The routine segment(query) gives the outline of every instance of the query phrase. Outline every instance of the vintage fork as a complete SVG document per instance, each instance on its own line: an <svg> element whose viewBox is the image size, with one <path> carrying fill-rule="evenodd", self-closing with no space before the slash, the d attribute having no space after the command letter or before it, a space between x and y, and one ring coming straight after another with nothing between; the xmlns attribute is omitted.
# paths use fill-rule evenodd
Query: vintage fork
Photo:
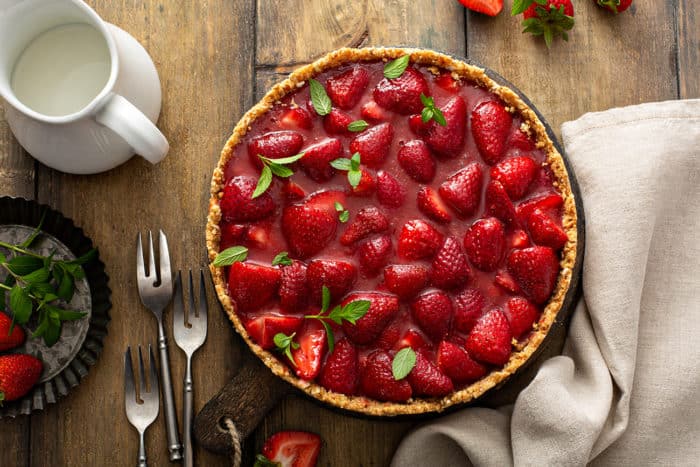
<svg viewBox="0 0 700 467"><path fill-rule="evenodd" d="M137 246L137 279L140 298L145 307L151 310L157 319L158 327L158 343L162 391L163 395L168 448L170 461L176 461L182 459L181 451L182 447L179 440L178 427L170 372L167 341L163 325L163 311L171 300L173 292L171 268L167 240L163 232L159 230L159 268L156 268L155 256L152 235L149 230L149 269L145 269L141 235L138 233Z"/></svg>
<svg viewBox="0 0 700 467"><path fill-rule="evenodd" d="M143 403L137 403L131 353L131 348L127 347L124 359L125 408L127 417L130 423L135 427L139 434L138 467L147 467L144 433L156 418L159 411L159 393L157 373L155 367L155 360L150 343L149 346L149 391L146 391L145 374L141 346L138 347L138 357L140 386L139 397Z"/></svg>
<svg viewBox="0 0 700 467"><path fill-rule="evenodd" d="M193 383L191 371L191 361L193 353L204 343L207 335L207 306L204 273L200 270L198 305L195 308L195 292L193 281L192 271L189 270L189 297L188 318L186 322L185 318L183 288L181 271L178 271L175 284L175 295L173 303L173 330L175 341L186 355L186 368L184 380L183 409L183 427L184 463L185 467L193 467L193 453L191 436L193 411Z"/></svg>

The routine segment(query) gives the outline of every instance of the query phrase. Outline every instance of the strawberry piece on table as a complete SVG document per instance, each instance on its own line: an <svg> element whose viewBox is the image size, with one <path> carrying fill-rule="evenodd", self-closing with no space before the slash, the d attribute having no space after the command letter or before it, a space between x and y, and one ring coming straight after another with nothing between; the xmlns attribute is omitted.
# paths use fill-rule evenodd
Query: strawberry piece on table
<svg viewBox="0 0 700 467"><path fill-rule="evenodd" d="M298 330L304 322L304 318L296 316L283 316L266 314L244 322L245 328L252 339L261 347L267 350L275 348L274 336L279 333L290 335Z"/></svg>
<svg viewBox="0 0 700 467"><path fill-rule="evenodd" d="M507 224L513 223L516 219L516 212L512 202L505 189L501 183L495 180L491 180L487 186L485 193L485 213L495 217Z"/></svg>
<svg viewBox="0 0 700 467"><path fill-rule="evenodd" d="M269 132L254 138L248 144L248 155L253 165L259 169L263 168L263 164L258 155L261 155L267 158L274 159L288 157L299 153L304 141L303 136L295 131L284 130L280 131Z"/></svg>
<svg viewBox="0 0 700 467"><path fill-rule="evenodd" d="M263 447L262 454L269 460L277 463L282 467L315 467L316 465L321 446L321 439L317 434L300 431L282 431L275 434L268 438Z"/></svg>
<svg viewBox="0 0 700 467"><path fill-rule="evenodd" d="M462 217L467 217L471 215L475 212L479 205L483 180L482 168L477 163L473 162L449 177L439 186L439 193L443 200Z"/></svg>
<svg viewBox="0 0 700 467"><path fill-rule="evenodd" d="M377 208L373 206L369 206L359 210L355 218L340 238L340 244L348 246L363 238L375 233L381 233L385 231L389 228L389 222L385 215Z"/></svg>
<svg viewBox="0 0 700 467"><path fill-rule="evenodd" d="M450 297L442 291L431 291L418 296L411 305L412 314L416 321L424 332L434 340L438 341L444 338L450 329L453 313L453 306Z"/></svg>
<svg viewBox="0 0 700 467"><path fill-rule="evenodd" d="M316 378L320 372L322 359L326 352L327 348L327 339L326 332L322 324L316 320L311 320L306 322L304 326L297 336L299 346L292 349L292 356L296 365L295 370L297 376L305 380L310 381Z"/></svg>
<svg viewBox="0 0 700 467"><path fill-rule="evenodd" d="M414 180L421 183L430 183L435 176L436 168L436 164L432 157L429 149L426 143L420 140L412 140L403 144L399 150L397 156L397 160L405 172Z"/></svg>
<svg viewBox="0 0 700 467"><path fill-rule="evenodd" d="M494 101L487 101L476 106L472 112L471 119L471 124L472 132L476 145L480 152L484 161L490 165L497 163L500 159L505 148L507 138L511 128L512 122L512 116L505 108L502 103Z"/></svg>
<svg viewBox="0 0 700 467"><path fill-rule="evenodd" d="M303 171L314 181L321 182L329 180L336 171L330 164L330 162L342 156L343 149L341 141L335 138L327 138L304 149L304 156L297 162Z"/></svg>
<svg viewBox="0 0 700 467"><path fill-rule="evenodd" d="M410 298L414 296L423 289L424 289L428 282L428 271L424 266L408 264L410 265L392 265L385 268L384 273L384 278L385 284L388 290L397 295L402 299Z"/></svg>
<svg viewBox="0 0 700 467"><path fill-rule="evenodd" d="M8 350L19 346L23 344L26 336L23 330L19 325L15 325L10 334L10 329L12 326L12 319L4 313L0 311L0 351Z"/></svg>
<svg viewBox="0 0 700 467"><path fill-rule="evenodd" d="M446 341L442 341L439 345L437 353L437 364L439 369L454 382L460 384L469 383L477 380L485 376L488 371L487 367L472 359L464 349L453 343Z"/></svg>
<svg viewBox="0 0 700 467"><path fill-rule="evenodd" d="M359 261L362 271L369 276L374 276L387 264L392 252L392 243L391 238L387 235L381 235L365 241L359 246L358 251Z"/></svg>
<svg viewBox="0 0 700 467"><path fill-rule="evenodd" d="M279 291L280 305L284 311L303 311L308 303L309 290L306 279L307 271L307 266L301 261L294 260L291 265L282 267Z"/></svg>
<svg viewBox="0 0 700 467"><path fill-rule="evenodd" d="M454 390L453 382L444 374L421 352L416 352L416 362L414 367L409 374L407 378L415 394L431 397L442 397L448 394Z"/></svg>
<svg viewBox="0 0 700 467"><path fill-rule="evenodd" d="M389 153L390 148L394 135L394 131L393 126L389 123L382 123L382 124L369 128L354 138L350 143L349 148L351 153L360 153L360 159L362 163L368 167L375 168L379 167L384 161Z"/></svg>
<svg viewBox="0 0 700 467"><path fill-rule="evenodd" d="M539 209L535 209L530 215L527 223L533 242L542 246L549 246L555 250L559 250L564 247L568 239L566 232L549 216Z"/></svg>
<svg viewBox="0 0 700 467"><path fill-rule="evenodd" d="M602 7L616 14L624 11L628 9L632 4L633 0L593 0L597 5Z"/></svg>
<svg viewBox="0 0 700 467"><path fill-rule="evenodd" d="M237 176L230 179L225 185L220 203L223 218L227 221L231 222L250 221L259 220L271 215L277 205L268 191L253 199L252 196L258 181L251 176Z"/></svg>
<svg viewBox="0 0 700 467"><path fill-rule="evenodd" d="M341 109L348 110L353 108L358 102L362 96L369 82L369 74L364 68L358 66L332 77L327 80L325 87L330 98L334 105Z"/></svg>
<svg viewBox="0 0 700 467"><path fill-rule="evenodd" d="M353 292L343 300L342 305L344 306L353 301L360 300L366 300L370 302L370 307L366 314L356 321L354 325L347 321L343 321L342 327L344 332L351 341L357 344L367 344L373 342L379 336L390 321L395 317L399 310L399 302L398 297L392 294L377 292Z"/></svg>
<svg viewBox="0 0 700 467"><path fill-rule="evenodd" d="M22 354L0 355L0 404L4 401L11 401L19 399L29 392L39 379L43 370L43 364L40 360L30 355Z"/></svg>
<svg viewBox="0 0 700 467"><path fill-rule="evenodd" d="M313 125L311 114L305 109L301 107L293 107L284 112L284 113L280 119L280 126L291 130L300 129L310 130Z"/></svg>
<svg viewBox="0 0 700 467"><path fill-rule="evenodd" d="M430 280L433 285L439 288L447 290L458 288L466 284L472 273L465 254L459 241L454 237L447 237L438 251L431 264L430 276Z"/></svg>
<svg viewBox="0 0 700 467"><path fill-rule="evenodd" d="M505 230L503 224L497 219L493 217L480 219L473 223L467 231L464 238L464 245L466 253L471 263L479 269L485 271L492 271L496 269L503 258L505 250Z"/></svg>
<svg viewBox="0 0 700 467"><path fill-rule="evenodd" d="M382 401L402 402L408 400L412 395L412 387L406 379L395 381L392 370L392 358L386 351L378 350L369 355L361 372L360 379L360 390L369 397Z"/></svg>
<svg viewBox="0 0 700 467"><path fill-rule="evenodd" d="M478 320L482 315L485 304L485 299L482 293L476 289L467 289L454 296L454 327L459 331L465 333L469 333Z"/></svg>
<svg viewBox="0 0 700 467"><path fill-rule="evenodd" d="M377 174L377 198L381 205L392 208L399 208L403 203L406 195L404 187L390 174L386 171L380 170Z"/></svg>
<svg viewBox="0 0 700 467"><path fill-rule="evenodd" d="M421 72L409 66L400 77L391 79L385 78L380 81L373 92L374 101L380 106L386 109L402 114L406 115L420 112L423 107L420 97L421 94L429 95L429 91L428 84Z"/></svg>
<svg viewBox="0 0 700 467"><path fill-rule="evenodd" d="M353 122L354 119L348 114L339 109L333 108L329 114L324 117L323 125L325 130L329 134L347 135L351 133L348 129L348 125Z"/></svg>
<svg viewBox="0 0 700 467"><path fill-rule="evenodd" d="M417 198L417 205L421 212L431 219L441 223L448 223L453 219L447 207L436 191L428 186L424 186L418 191Z"/></svg>
<svg viewBox="0 0 700 467"><path fill-rule="evenodd" d="M538 168L537 164L532 158L524 156L519 156L499 162L491 170L491 179L499 181L503 186L511 199L517 200L523 197L527 192L537 172Z"/></svg>
<svg viewBox="0 0 700 467"><path fill-rule="evenodd" d="M320 373L318 381L325 388L342 394L351 395L355 393L357 389L359 372L357 351L353 344L347 339L343 339L336 343L333 352L330 353Z"/></svg>
<svg viewBox="0 0 700 467"><path fill-rule="evenodd" d="M331 296L331 300L338 300L350 290L354 283L356 278L356 269L354 265L348 262L335 260L324 260L319 259L309 262L307 269L307 283L310 290L310 296L313 303L321 304L322 292L322 287L326 286L329 290Z"/></svg>
<svg viewBox="0 0 700 467"><path fill-rule="evenodd" d="M244 311L251 311L259 308L267 302L277 292L281 276L280 269L261 265L249 262L236 262L230 268L228 279L229 293L239 310Z"/></svg>
<svg viewBox="0 0 700 467"><path fill-rule="evenodd" d="M554 250L548 247L535 246L533 247L517 250L513 250L508 257L507 263L509 271L515 279L518 284L528 298L537 304L541 304L547 301L554 288L559 271L559 260Z"/></svg>
<svg viewBox="0 0 700 467"><path fill-rule="evenodd" d="M501 11L503 7L503 0L459 0L460 3L469 9L473 11L487 15L493 17L498 15Z"/></svg>
<svg viewBox="0 0 700 467"><path fill-rule="evenodd" d="M511 351L511 331L508 319L501 309L495 308L485 314L476 324L468 336L466 344L466 349L471 357L479 361L496 365L503 365L508 361Z"/></svg>
<svg viewBox="0 0 700 467"><path fill-rule="evenodd" d="M400 233L398 243L398 254L402 257L411 260L423 259L432 257L438 250L443 241L444 236L430 224L420 219L416 219L407 222L403 227Z"/></svg>
<svg viewBox="0 0 700 467"><path fill-rule="evenodd" d="M507 301L505 311L509 321L512 335L518 339L527 332L532 330L533 324L537 318L540 312L536 305L521 297L513 297Z"/></svg>
<svg viewBox="0 0 700 467"><path fill-rule="evenodd" d="M453 157L459 154L463 147L465 130L466 130L467 112L466 104L464 100L461 96L455 96L448 101L441 109L447 125L443 126L432 120L426 123L422 123L420 115L412 116L409 121L409 125L414 132L426 142L431 149L445 157Z"/></svg>
<svg viewBox="0 0 700 467"><path fill-rule="evenodd" d="M545 5L534 2L523 12L523 33L527 32L537 36L543 36L547 47L550 47L554 38L561 37L568 42L568 31L572 29L574 25L574 9L571 0L547 0Z"/></svg>

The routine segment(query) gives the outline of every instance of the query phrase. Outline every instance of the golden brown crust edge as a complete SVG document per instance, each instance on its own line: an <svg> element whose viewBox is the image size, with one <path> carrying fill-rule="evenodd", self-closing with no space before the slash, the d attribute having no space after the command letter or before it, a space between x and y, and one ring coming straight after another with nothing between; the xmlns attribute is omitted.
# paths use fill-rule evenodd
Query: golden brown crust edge
<svg viewBox="0 0 700 467"><path fill-rule="evenodd" d="M412 63L435 66L449 70L460 77L473 81L497 95L509 106L511 111L522 116L525 128L546 154L546 158L555 178L555 185L564 200L563 226L569 238L563 250L560 271L556 287L530 337L521 347L515 349L505 366L471 385L440 399L412 399L404 403L381 402L361 396L348 396L329 391L317 384L299 379L273 355L253 342L235 312L229 296L223 269L209 265L218 297L235 328L251 349L273 373L316 399L343 409L373 416L393 416L439 412L453 405L469 402L502 383L528 360L541 344L555 320L571 283L577 248L577 213L569 179L562 157L554 146L539 118L521 98L510 89L499 85L486 75L483 69L431 50L406 48L367 48L359 49L343 48L332 52L313 63L296 69L288 78L272 87L268 93L240 119L223 149L211 182L211 194L206 231L206 241L210 263L214 260L219 250L221 212L219 202L224 182L224 168L232 156L234 148L245 135L254 121L287 94L304 85L307 80L323 72L347 63L364 61L391 60L410 53Z"/></svg>

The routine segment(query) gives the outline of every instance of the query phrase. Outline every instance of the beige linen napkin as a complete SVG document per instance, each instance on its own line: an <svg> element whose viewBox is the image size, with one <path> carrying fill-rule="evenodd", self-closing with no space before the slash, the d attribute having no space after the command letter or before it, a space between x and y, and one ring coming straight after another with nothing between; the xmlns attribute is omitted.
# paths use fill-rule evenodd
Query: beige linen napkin
<svg viewBox="0 0 700 467"><path fill-rule="evenodd" d="M588 114L561 127L565 148L580 184L586 217L586 249L583 270L584 297L573 315L563 355L547 360L527 388L521 392L514 405L500 409L468 408L425 425L404 438L395 455L392 466L523 465L543 466L558 465L700 465L700 100L653 103Z"/></svg>

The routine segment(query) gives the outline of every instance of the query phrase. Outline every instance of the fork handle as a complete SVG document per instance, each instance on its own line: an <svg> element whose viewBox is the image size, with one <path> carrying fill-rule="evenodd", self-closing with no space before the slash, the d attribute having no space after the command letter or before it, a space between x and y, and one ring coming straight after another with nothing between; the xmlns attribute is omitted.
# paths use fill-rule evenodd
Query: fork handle
<svg viewBox="0 0 700 467"><path fill-rule="evenodd" d="M147 461L145 447L145 439L144 432L139 432L139 440L138 463L138 467L147 467Z"/></svg>
<svg viewBox="0 0 700 467"><path fill-rule="evenodd" d="M166 429L168 444L169 458L171 462L181 460L182 456L181 452L182 446L179 441L178 426L175 408L172 383L170 373L169 361L167 345L167 340L163 327L162 320L158 320L158 342L160 361L160 368L165 415Z"/></svg>
<svg viewBox="0 0 700 467"><path fill-rule="evenodd" d="M186 369L183 387L183 445L184 462L183 463L185 467L193 467L192 434L193 404L193 382L191 372L191 358L188 354L186 364Z"/></svg>

